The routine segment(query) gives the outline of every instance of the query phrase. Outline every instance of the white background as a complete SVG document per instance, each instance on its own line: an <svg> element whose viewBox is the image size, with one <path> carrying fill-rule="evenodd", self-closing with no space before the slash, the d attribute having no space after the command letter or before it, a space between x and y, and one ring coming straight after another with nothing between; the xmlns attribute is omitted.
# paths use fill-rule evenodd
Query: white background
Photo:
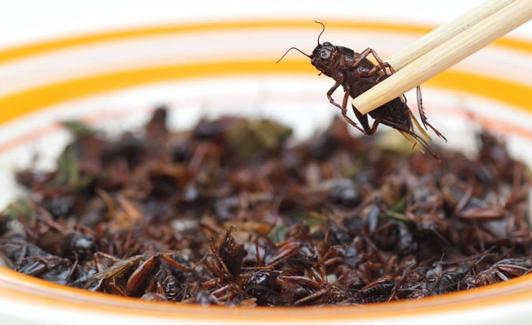
<svg viewBox="0 0 532 325"><path fill-rule="evenodd" d="M327 0L312 1L292 0L217 0L211 1L197 0L25 0L0 0L0 48L37 40L82 32L120 28L125 26L146 25L183 22L194 20L208 20L238 18L254 19L259 18L305 17L322 20L331 19L370 19L374 18L400 20L410 23L438 24L449 20L482 2L482 0ZM532 39L532 26L531 22L511 33L513 37Z"/></svg>

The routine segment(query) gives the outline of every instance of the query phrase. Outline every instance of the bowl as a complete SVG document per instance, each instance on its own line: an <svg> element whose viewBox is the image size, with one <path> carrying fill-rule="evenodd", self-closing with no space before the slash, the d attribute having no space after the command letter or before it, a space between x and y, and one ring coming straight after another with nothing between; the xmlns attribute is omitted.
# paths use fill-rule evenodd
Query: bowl
<svg viewBox="0 0 532 325"><path fill-rule="evenodd" d="M189 126L203 116L214 116L226 113L276 118L294 127L297 136L305 136L325 125L338 112L328 104L325 93L332 84L330 78L318 75L306 57L292 53L280 63L274 64L287 47L298 46L307 52L313 48L320 28L310 20L283 19L279 20L245 20L150 26L74 36L0 50L0 208L20 194L12 175L13 171L32 164L37 154L37 168L50 168L69 136L57 123L68 119L79 119L113 134L139 127L146 119L154 106L165 104L171 109L171 126L178 129ZM212 307L149 302L85 291L53 284L0 267L0 318L6 324L51 324L62 323L93 324L99 321L117 324L133 324L147 322L191 324L202 324L246 322L255 324L277 322L283 324L315 322L373 324L393 321L406 324L448 323L461 324L496 324L504 321L526 325L532 317L532 274L505 282L476 289L417 300L349 307L281 308ZM530 81L532 42L504 38L424 84L424 102L428 115L450 140L447 146L468 152L475 149L474 132L482 126L505 138L512 154L532 167L532 89ZM424 26L375 21L329 20L322 38L360 50L370 46L385 57L431 29Z"/></svg>

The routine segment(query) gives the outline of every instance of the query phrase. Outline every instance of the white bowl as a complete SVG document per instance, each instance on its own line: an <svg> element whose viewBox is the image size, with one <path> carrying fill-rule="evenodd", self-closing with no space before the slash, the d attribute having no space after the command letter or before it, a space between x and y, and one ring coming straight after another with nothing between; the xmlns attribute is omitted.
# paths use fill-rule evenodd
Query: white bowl
<svg viewBox="0 0 532 325"><path fill-rule="evenodd" d="M56 125L59 120L80 119L112 133L141 126L152 107L165 102L172 110L172 127L179 128L190 126L201 116L228 113L274 117L295 127L297 135L303 136L326 125L336 110L329 105L324 93L333 82L325 76L319 77L306 58L293 53L281 63L273 64L286 48L295 44L306 44L307 51L313 47L319 27L310 21L289 19L273 21L232 21L149 27L75 37L25 46L0 52L0 207L19 194L11 172L29 165L35 153L39 155L39 168L50 168L62 147L68 140L67 133ZM252 309L192 306L166 303L155 303L117 297L60 286L0 268L0 317L2 323L33 324L63 323L92 324L101 321L124 324L154 321L161 323L232 323L236 321L258 323L282 323L315 322L372 324L391 321L407 324L447 323L464 324L496 324L504 321L527 325L532 317L532 275L487 287L413 301L348 307ZM480 125L504 136L512 154L532 165L532 104L530 79L532 43L505 40L498 42L424 85L425 106L429 117L449 138L448 146L467 151L474 150L473 132ZM426 27L376 22L328 21L324 39L358 49L371 46L385 57L427 31Z"/></svg>

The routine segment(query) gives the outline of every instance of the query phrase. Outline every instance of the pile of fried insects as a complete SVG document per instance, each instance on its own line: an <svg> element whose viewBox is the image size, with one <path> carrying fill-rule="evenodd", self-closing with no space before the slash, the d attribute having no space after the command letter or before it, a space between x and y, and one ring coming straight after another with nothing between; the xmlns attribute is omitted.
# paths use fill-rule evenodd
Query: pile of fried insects
<svg viewBox="0 0 532 325"><path fill-rule="evenodd" d="M478 135L479 150L471 159L457 152L438 149L439 160L422 153L395 151L378 145L374 137L354 138L342 120L334 119L327 129L305 140L294 140L291 129L273 120L230 116L201 120L191 130L172 132L167 128L167 110L159 107L142 131L124 134L114 139L79 122L64 122L75 138L59 156L55 171L25 170L17 174L18 182L27 188L27 196L11 204L0 216L0 263L21 273L74 287L155 301L225 305L270 306L347 305L413 299L492 284L528 274L532 267L532 243L528 199L531 183L530 174L525 165L512 159L501 141L484 131Z"/></svg>

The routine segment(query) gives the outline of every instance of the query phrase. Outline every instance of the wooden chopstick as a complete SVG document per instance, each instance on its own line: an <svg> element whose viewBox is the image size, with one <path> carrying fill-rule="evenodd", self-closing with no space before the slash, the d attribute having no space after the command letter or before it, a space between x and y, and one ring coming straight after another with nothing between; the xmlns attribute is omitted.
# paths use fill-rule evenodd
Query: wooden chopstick
<svg viewBox="0 0 532 325"><path fill-rule="evenodd" d="M397 72L399 70L410 62L418 58L448 40L460 33L473 26L484 19L515 1L516 0L489 0L483 2L478 7L474 8L450 22L440 26L396 53L386 60Z"/></svg>
<svg viewBox="0 0 532 325"><path fill-rule="evenodd" d="M530 20L532 16L532 0L514 0L501 9L431 50L420 57L410 62L401 69L388 78L351 101L352 103L363 115L403 94L407 91L417 86L443 71L507 33Z"/></svg>

